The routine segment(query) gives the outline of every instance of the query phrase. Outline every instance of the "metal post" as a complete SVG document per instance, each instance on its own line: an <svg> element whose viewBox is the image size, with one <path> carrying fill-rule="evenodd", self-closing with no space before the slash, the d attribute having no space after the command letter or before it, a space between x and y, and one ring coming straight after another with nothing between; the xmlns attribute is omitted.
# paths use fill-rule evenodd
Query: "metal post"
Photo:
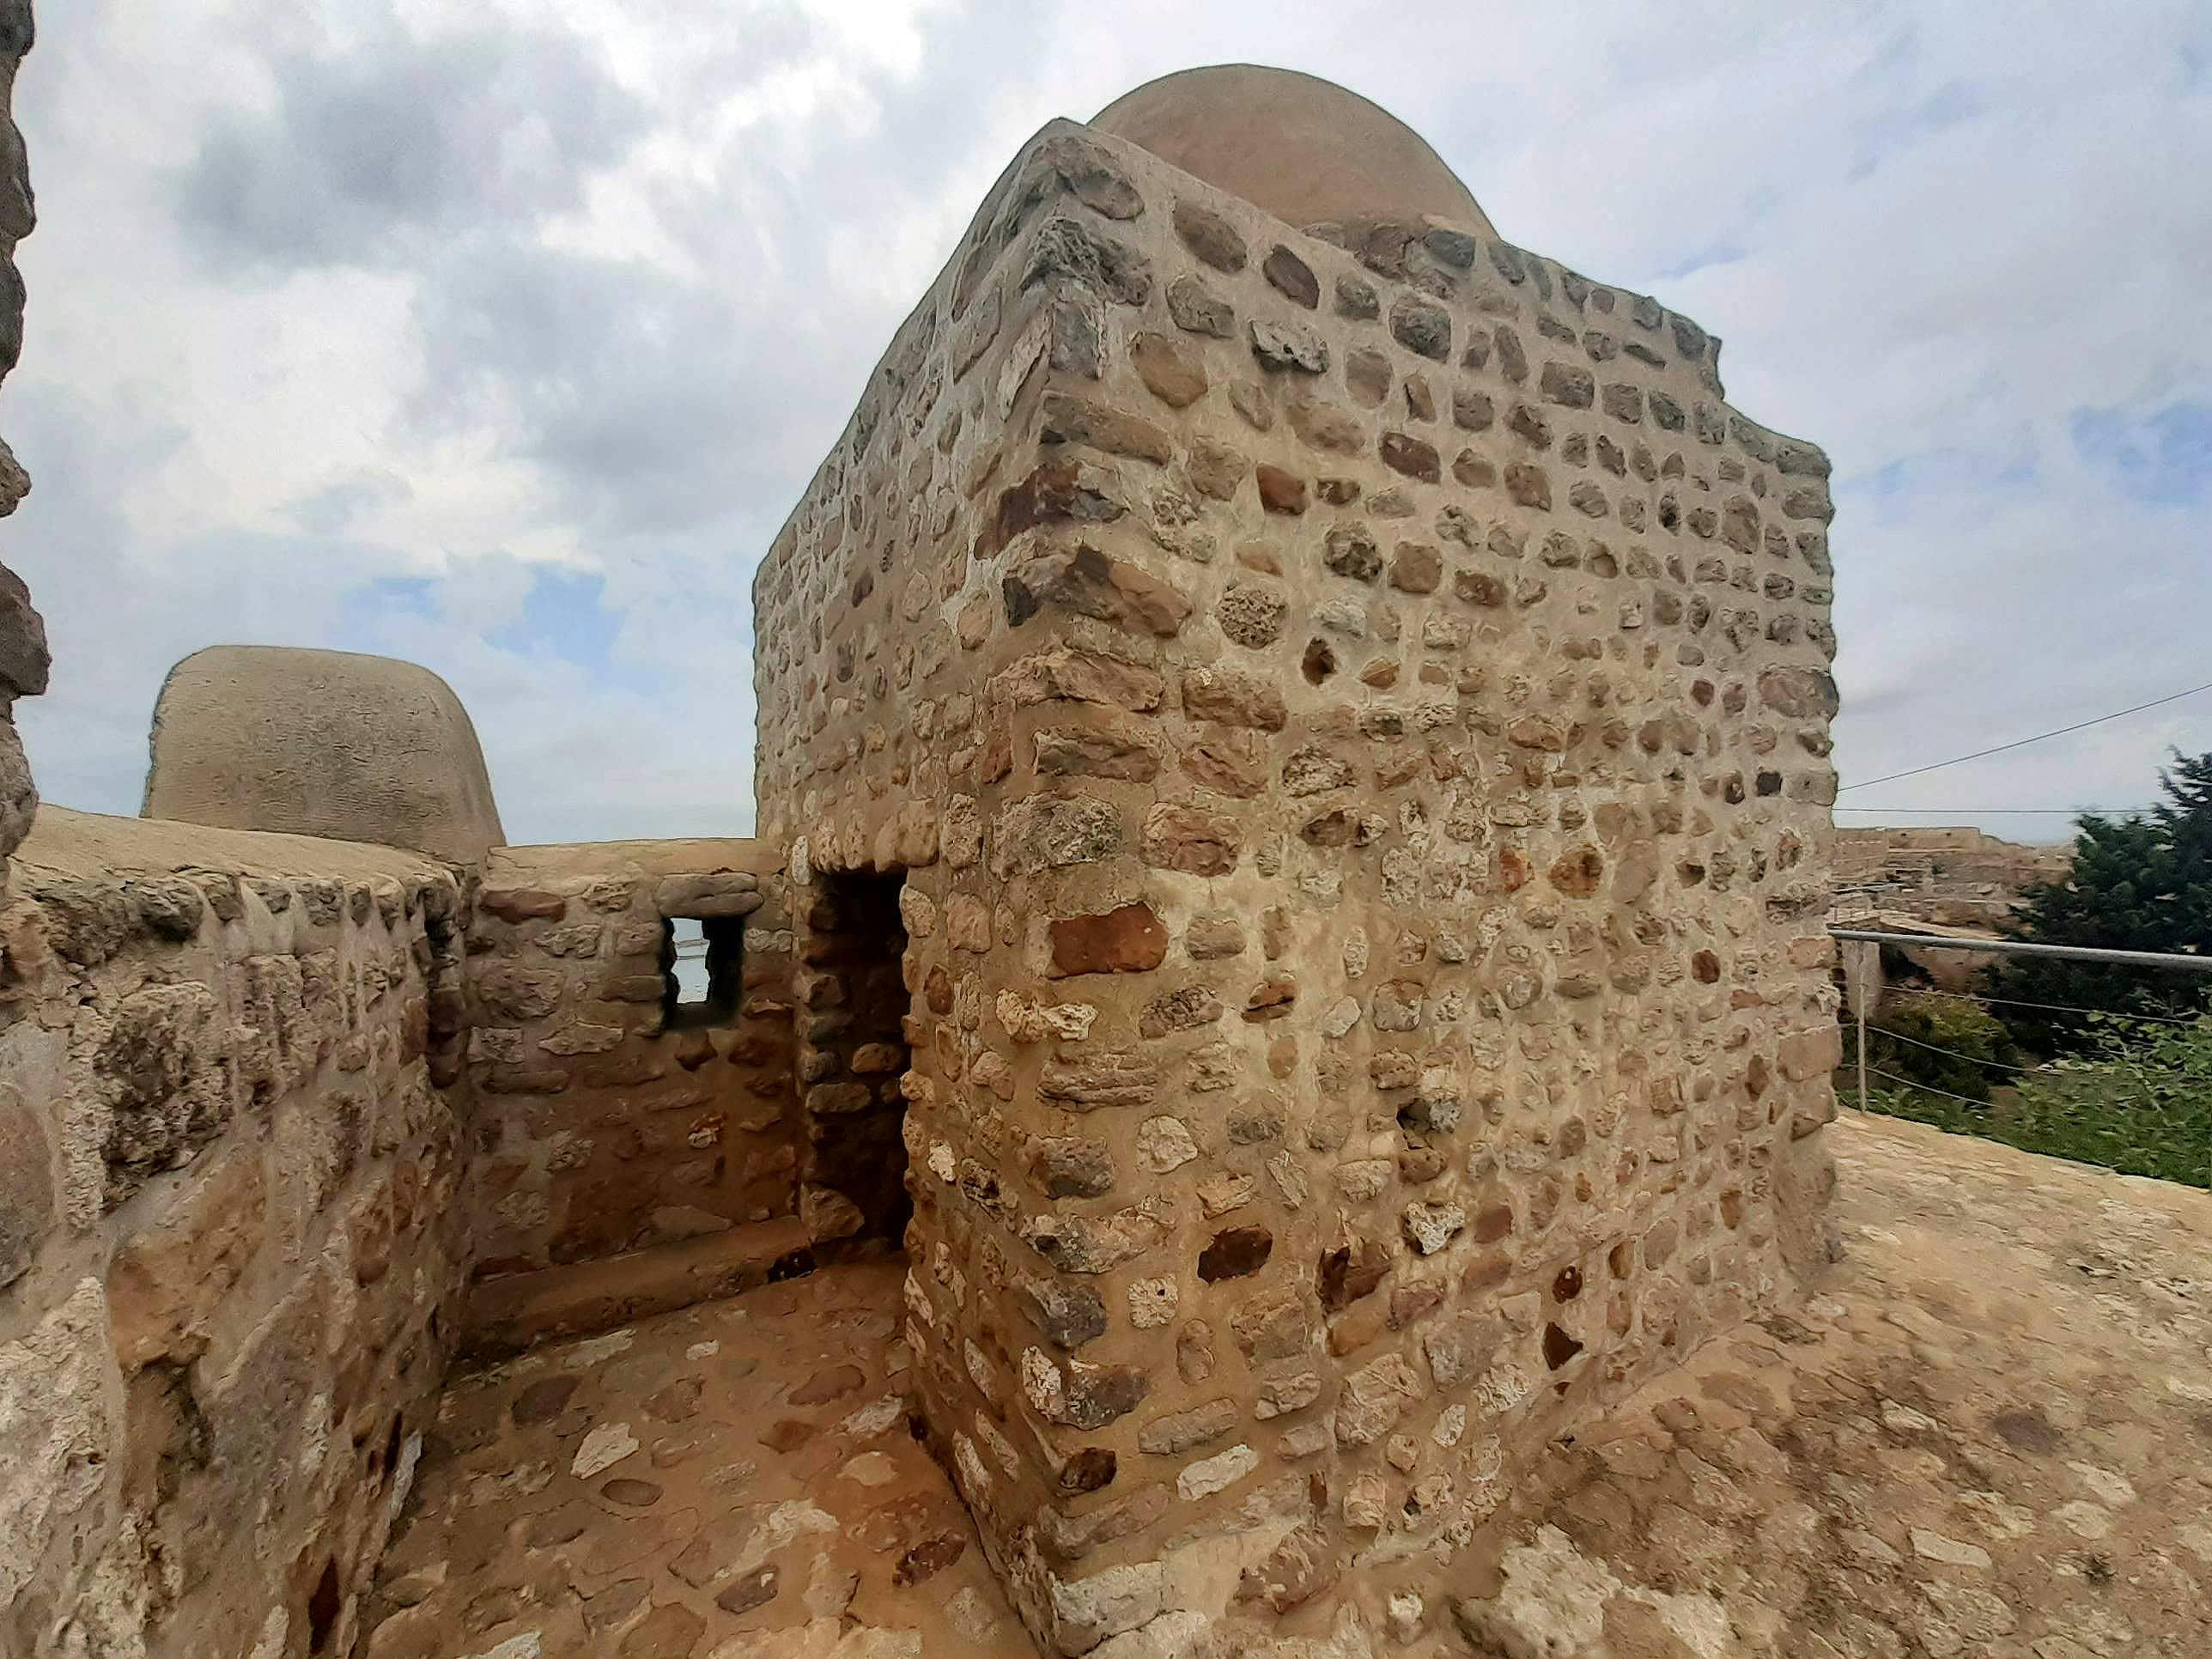
<svg viewBox="0 0 2212 1659"><path fill-rule="evenodd" d="M1878 945L1861 942L1858 951L1859 969L1855 993L1857 1054L1858 1106L1863 1115L1869 1110L1868 1058L1867 1052L1867 1006L1870 992L1875 960L1869 958L1881 949Z"/></svg>

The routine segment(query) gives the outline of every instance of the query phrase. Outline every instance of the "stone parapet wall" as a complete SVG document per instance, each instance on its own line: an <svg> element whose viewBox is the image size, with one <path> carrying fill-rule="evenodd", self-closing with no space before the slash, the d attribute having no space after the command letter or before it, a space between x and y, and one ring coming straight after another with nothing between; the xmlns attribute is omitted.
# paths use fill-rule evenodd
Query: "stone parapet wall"
<svg viewBox="0 0 2212 1659"><path fill-rule="evenodd" d="M463 1127L443 1084L457 1075L464 894L444 866L389 849L47 810L17 856L0 925L0 1650L14 1655L342 1653L431 1422L465 1285Z"/></svg>
<svg viewBox="0 0 2212 1659"><path fill-rule="evenodd" d="M779 860L750 840L692 840L496 848L488 857L470 940L470 1070L478 1102L477 1273L490 1276L571 1265L793 1214L796 1209L799 1132L792 1065L790 923L783 908ZM728 1007L673 1019L667 1004L667 919L690 916L735 929L741 979Z"/></svg>
<svg viewBox="0 0 2212 1659"><path fill-rule="evenodd" d="M1450 1546L1501 1500L1517 1464L1718 1329L1781 1303L1822 1245L1835 1034L1826 918L1832 793L1826 460L1722 402L1716 341L1688 319L1468 229L1434 222L1304 235L1128 147L1056 123L1024 149L892 347L757 580L761 831L801 889L856 871L901 872L912 1221L908 1333L924 1413L1025 1620L1056 1650L1074 1654L1153 1620L1317 1616L1348 1567L1380 1595L1391 1562ZM835 1022L842 972L799 980L801 1065ZM795 892L800 959L848 959L849 940L816 942Z"/></svg>

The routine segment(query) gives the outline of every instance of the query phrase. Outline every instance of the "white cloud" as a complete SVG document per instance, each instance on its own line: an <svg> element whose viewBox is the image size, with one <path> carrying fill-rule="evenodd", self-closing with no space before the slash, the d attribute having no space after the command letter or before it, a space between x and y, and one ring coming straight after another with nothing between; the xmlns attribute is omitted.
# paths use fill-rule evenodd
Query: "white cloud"
<svg viewBox="0 0 2212 1659"><path fill-rule="evenodd" d="M2098 714L2197 679L2211 483L2159 490L2075 443L2084 409L2135 430L2160 410L2212 409L2212 328L2197 298L2212 240L2198 184L2212 161L2212 27L2198 6L1796 9L1731 1L1668 7L1337 9L1170 3L799 4L718 0L404 0L349 7L51 5L17 94L46 219L21 255L31 290L27 352L0 418L37 483L7 542L47 617L58 658L53 693L17 711L51 799L133 811L153 691L173 658L220 639L369 646L416 657L453 679L476 715L514 836L726 832L750 822L750 573L903 315L1019 141L1052 115L1087 116L1138 81L1195 63L1258 58L1335 77L1409 119L1461 173L1507 236L1614 283L1655 290L1722 335L1733 400L1758 420L1821 441L1838 465L1838 756L1847 782ZM2073 738L1844 798L1936 809L2143 800L2165 744L2212 749L2211 696ZM586 645L515 632L542 578L566 569L604 576ZM2001 834L2057 833L2063 820L1990 817Z"/></svg>

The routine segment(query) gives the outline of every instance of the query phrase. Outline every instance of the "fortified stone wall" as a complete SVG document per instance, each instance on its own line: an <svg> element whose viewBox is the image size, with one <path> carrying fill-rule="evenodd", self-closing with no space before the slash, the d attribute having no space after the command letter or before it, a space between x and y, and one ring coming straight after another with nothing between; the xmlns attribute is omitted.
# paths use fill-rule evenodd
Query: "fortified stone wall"
<svg viewBox="0 0 2212 1659"><path fill-rule="evenodd" d="M1062 122L1024 149L892 347L757 581L762 839L790 848L809 1135L825 1134L845 1077L854 940L837 927L860 872L898 872L908 1022L909 1334L924 1412L1025 1619L1054 1650L1073 1654L1158 1618L1178 1628L1231 1612L1318 1619L1341 1571L1448 1547L1500 1500L1516 1463L1715 1331L1786 1297L1793 1269L1819 1253L1836 1034L1824 930L1831 800L1826 462L1722 402L1715 341L1687 319L1470 230L1437 222L1365 228L1351 249L1298 232L1135 149Z"/></svg>
<svg viewBox="0 0 2212 1659"><path fill-rule="evenodd" d="M470 1065L478 1101L477 1274L489 1279L584 1263L794 1215L799 1147L789 996L791 939L776 863L750 840L690 840L499 848L489 854L470 939ZM708 933L713 981L705 1004L688 1008L675 1003L671 918L700 918Z"/></svg>
<svg viewBox="0 0 2212 1659"><path fill-rule="evenodd" d="M283 1655L345 1651L377 1557L404 1499L458 1327L465 1271L460 1122L443 1085L458 1075L463 899L453 874L431 860L387 848L76 814L47 807L18 855L0 926L0 1650L13 1654Z"/></svg>

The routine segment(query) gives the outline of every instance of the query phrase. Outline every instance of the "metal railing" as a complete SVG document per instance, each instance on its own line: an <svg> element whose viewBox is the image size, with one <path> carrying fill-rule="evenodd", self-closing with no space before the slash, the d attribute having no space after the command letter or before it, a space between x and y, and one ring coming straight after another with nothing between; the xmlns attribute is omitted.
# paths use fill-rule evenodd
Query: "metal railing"
<svg viewBox="0 0 2212 1659"><path fill-rule="evenodd" d="M1863 1112L1869 1110L1868 1006L1882 945L1914 949L1955 950L1975 953L2044 957L2173 972L2212 974L2212 957L1989 939L1969 939L1832 926L1829 936L1843 943L1858 945L1858 975L1852 999L1856 1022L1858 1106ZM1972 1061L1973 1056L1956 1055Z"/></svg>

